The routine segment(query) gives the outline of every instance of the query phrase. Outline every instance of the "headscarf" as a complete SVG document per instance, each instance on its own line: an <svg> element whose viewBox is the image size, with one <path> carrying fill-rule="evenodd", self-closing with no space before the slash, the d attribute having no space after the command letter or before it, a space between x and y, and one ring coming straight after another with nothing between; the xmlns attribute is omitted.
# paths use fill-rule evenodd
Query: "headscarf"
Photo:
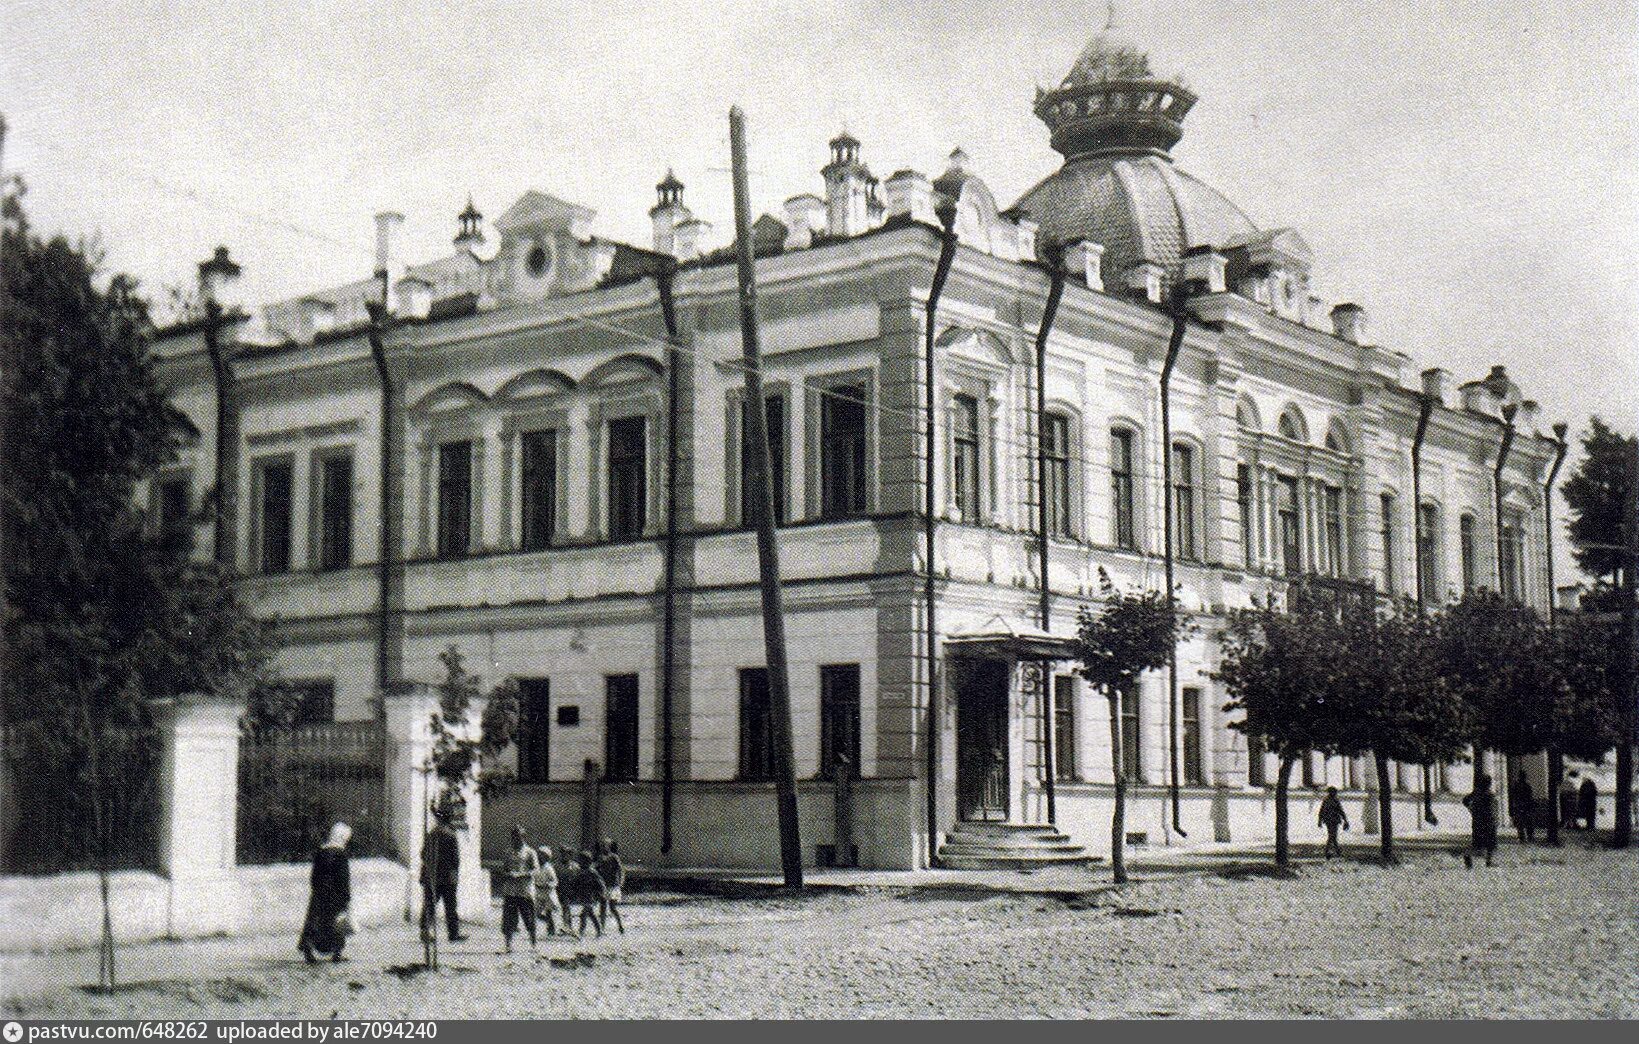
<svg viewBox="0 0 1639 1044"><path fill-rule="evenodd" d="M353 832L351 827L346 822L338 822L333 825L328 839L322 847L344 849L350 841Z"/></svg>

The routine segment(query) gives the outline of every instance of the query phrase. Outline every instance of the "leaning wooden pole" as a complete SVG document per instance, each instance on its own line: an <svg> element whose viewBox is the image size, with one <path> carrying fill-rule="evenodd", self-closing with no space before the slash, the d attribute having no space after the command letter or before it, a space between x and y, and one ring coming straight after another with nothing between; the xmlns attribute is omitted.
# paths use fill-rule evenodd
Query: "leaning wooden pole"
<svg viewBox="0 0 1639 1044"><path fill-rule="evenodd" d="M786 647L773 493L768 478L772 471L762 384L746 152L745 116L736 105L729 113L740 307L745 375L746 436L749 450L746 483L747 502L755 517L774 763L781 856L786 888L797 889L803 885L802 860L794 771L794 759Z"/></svg>

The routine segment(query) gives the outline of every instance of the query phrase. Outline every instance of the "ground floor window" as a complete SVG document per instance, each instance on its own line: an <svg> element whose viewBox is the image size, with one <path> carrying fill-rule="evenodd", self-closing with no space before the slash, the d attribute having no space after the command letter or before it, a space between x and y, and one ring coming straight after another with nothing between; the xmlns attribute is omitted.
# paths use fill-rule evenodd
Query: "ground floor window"
<svg viewBox="0 0 1639 1044"><path fill-rule="evenodd" d="M517 779L520 783L544 783L549 781L550 719L550 684L548 678L519 679L518 685L519 715L516 743L518 752Z"/></svg>
<svg viewBox="0 0 1639 1044"><path fill-rule="evenodd" d="M766 667L742 668L739 673L740 742L739 757L739 779L755 781L768 781L774 777L772 726L768 676Z"/></svg>
<svg viewBox="0 0 1639 1044"><path fill-rule="evenodd" d="M1076 696L1075 678L1068 675L1054 676L1053 735L1056 779L1063 781L1074 781L1079 778L1077 761L1075 700Z"/></svg>
<svg viewBox="0 0 1639 1044"><path fill-rule="evenodd" d="M611 675L606 678L605 778L614 781L631 781L637 778L638 756L638 676L634 674Z"/></svg>
<svg viewBox="0 0 1639 1044"><path fill-rule="evenodd" d="M825 778L838 778L844 765L852 776L857 778L860 772L860 666L856 664L835 664L820 667L820 728L819 775Z"/></svg>
<svg viewBox="0 0 1639 1044"><path fill-rule="evenodd" d="M1181 691L1182 709L1182 746L1184 783L1200 785L1205 783L1202 724L1202 689L1187 686Z"/></svg>
<svg viewBox="0 0 1639 1044"><path fill-rule="evenodd" d="M1247 739L1248 767L1248 784L1252 786L1267 786L1266 761L1266 745L1261 736L1249 735Z"/></svg>
<svg viewBox="0 0 1639 1044"><path fill-rule="evenodd" d="M1136 685L1120 693L1119 714L1122 742L1121 761L1118 768L1122 778L1130 782L1140 782L1142 772L1140 694Z"/></svg>

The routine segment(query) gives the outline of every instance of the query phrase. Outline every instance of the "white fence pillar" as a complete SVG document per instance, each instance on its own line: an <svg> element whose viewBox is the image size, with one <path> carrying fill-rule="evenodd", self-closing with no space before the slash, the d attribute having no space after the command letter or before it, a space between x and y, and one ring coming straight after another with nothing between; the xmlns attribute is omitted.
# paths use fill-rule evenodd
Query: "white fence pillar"
<svg viewBox="0 0 1639 1044"><path fill-rule="evenodd" d="M236 876L239 721L245 709L244 700L191 695L156 705L162 743L159 864L170 881L168 934L174 938L236 930L240 913Z"/></svg>
<svg viewBox="0 0 1639 1044"><path fill-rule="evenodd" d="M438 692L429 686L418 684L384 699L388 743L385 752L387 834L400 858L409 869L405 901L406 919L418 917L422 901L419 879L421 846L431 820L429 803L437 794L437 785L430 772L433 747L432 716L439 711ZM458 906L462 920L480 921L488 919L491 904L488 875L480 861L482 802L472 787L467 789L467 828L458 832L460 855ZM482 701L476 700L468 715L475 729L481 717Z"/></svg>

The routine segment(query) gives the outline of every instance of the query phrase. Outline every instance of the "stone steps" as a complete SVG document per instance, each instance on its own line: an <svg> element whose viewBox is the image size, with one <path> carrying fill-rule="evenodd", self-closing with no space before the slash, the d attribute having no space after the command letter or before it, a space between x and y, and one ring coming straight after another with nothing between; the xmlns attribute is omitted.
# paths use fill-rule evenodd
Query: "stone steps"
<svg viewBox="0 0 1639 1044"><path fill-rule="evenodd" d="M964 822L958 824L946 837L939 854L942 865L954 869L1032 869L1053 866L1083 865L1097 859L1052 826L1042 825L977 822Z"/></svg>

